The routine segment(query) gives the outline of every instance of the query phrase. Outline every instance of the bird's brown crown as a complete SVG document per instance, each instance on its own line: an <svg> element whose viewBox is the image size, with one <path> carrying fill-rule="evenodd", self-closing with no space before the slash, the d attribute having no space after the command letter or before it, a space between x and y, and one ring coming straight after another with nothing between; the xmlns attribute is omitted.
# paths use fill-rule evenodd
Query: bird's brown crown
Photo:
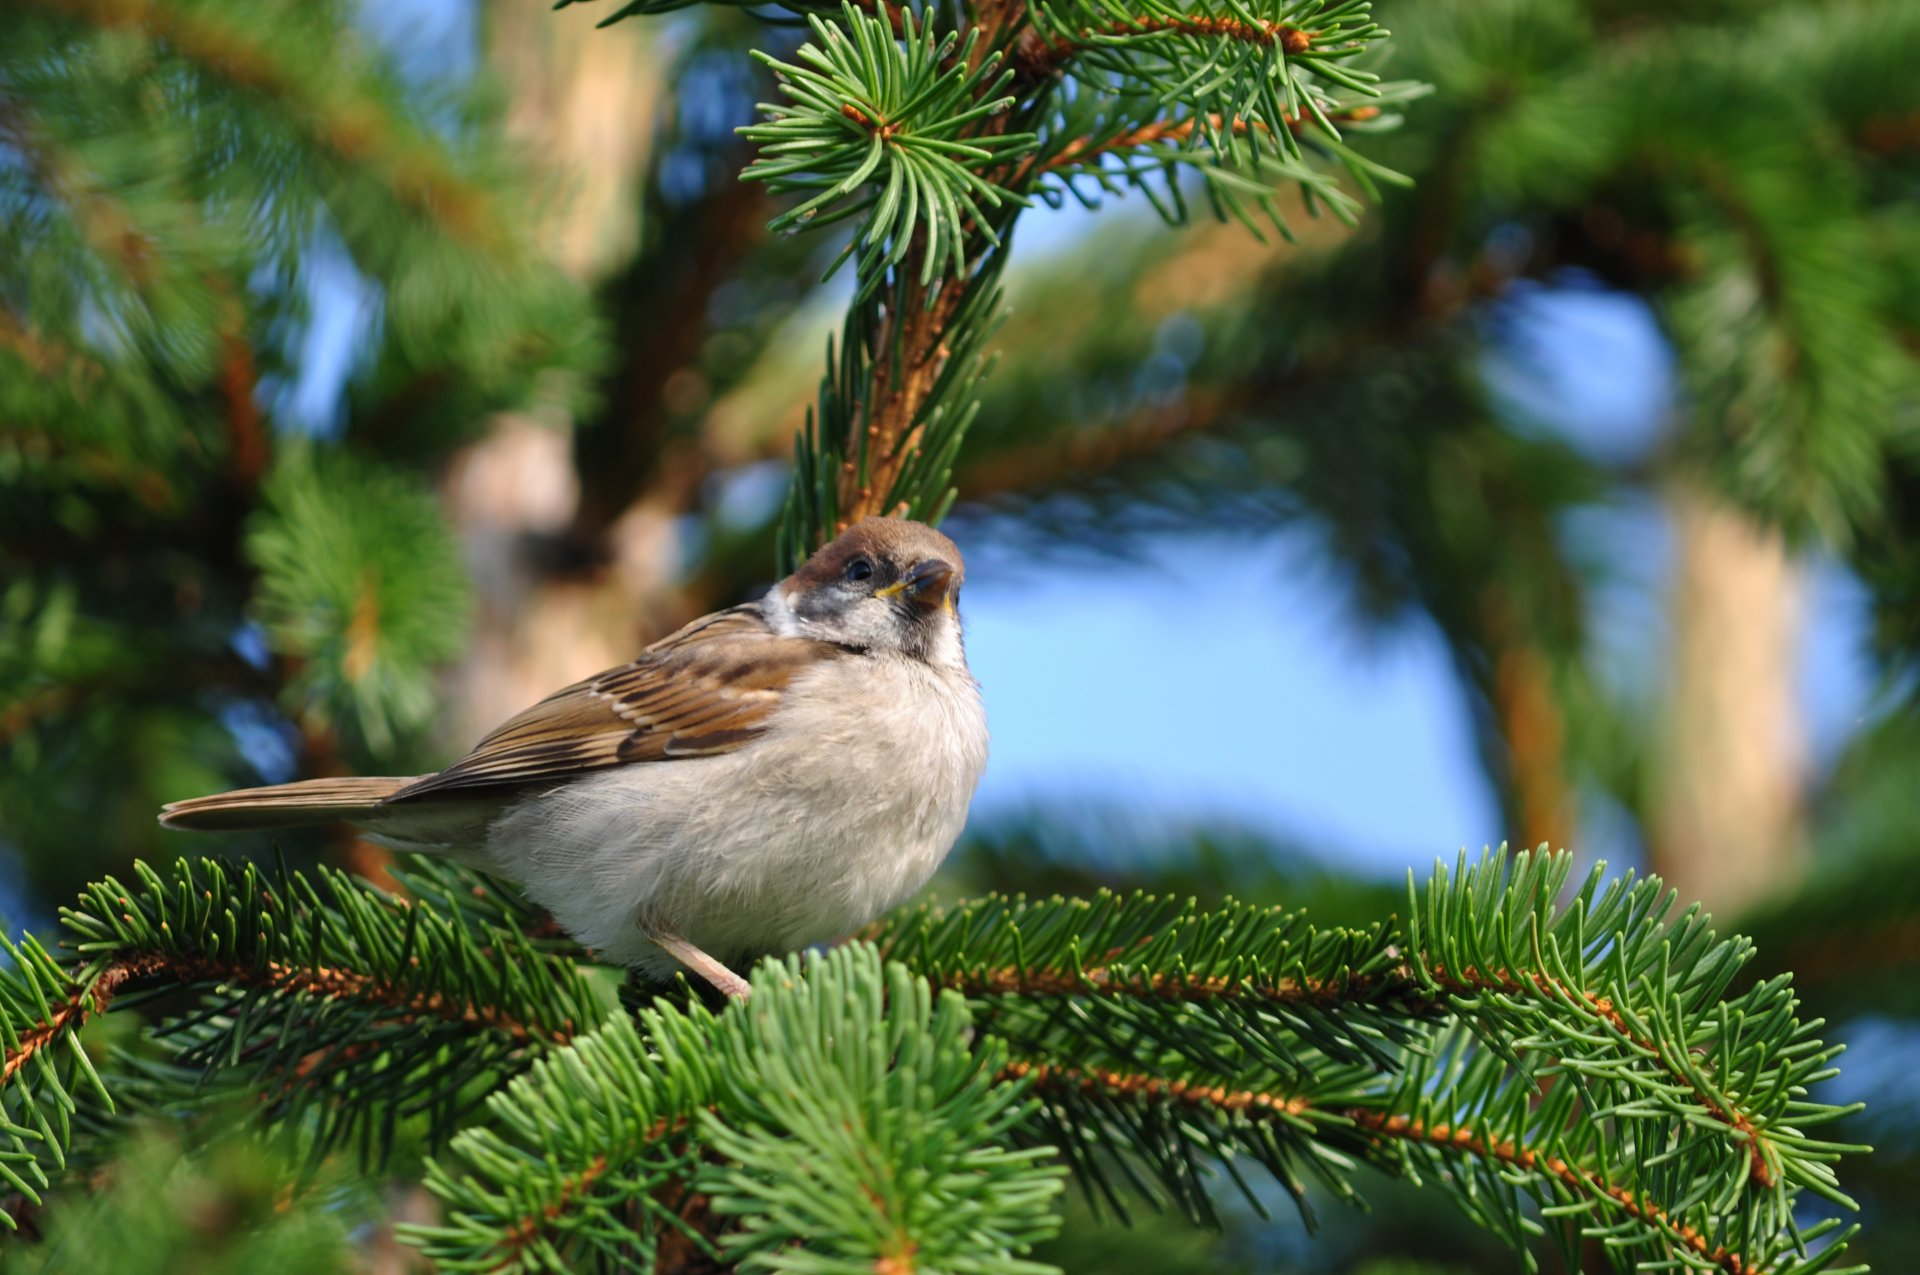
<svg viewBox="0 0 1920 1275"><path fill-rule="evenodd" d="M921 522L891 517L869 517L855 524L817 551L789 578L789 588L806 590L842 579L850 562L863 555L900 570L928 560L942 561L953 567L953 589L957 590L964 577L964 562L957 545L947 536Z"/></svg>

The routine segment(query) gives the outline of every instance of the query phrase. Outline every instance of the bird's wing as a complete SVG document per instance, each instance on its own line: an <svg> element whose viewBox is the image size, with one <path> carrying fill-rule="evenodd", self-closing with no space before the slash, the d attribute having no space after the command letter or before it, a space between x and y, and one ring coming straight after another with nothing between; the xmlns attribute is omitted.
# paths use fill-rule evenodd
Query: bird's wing
<svg viewBox="0 0 1920 1275"><path fill-rule="evenodd" d="M564 779L580 772L624 764L714 755L735 750L766 730L788 687L805 671L848 654L845 648L809 639L777 635L767 625L758 607L749 605L712 614L653 644L636 660L563 689L502 724L452 767L398 790L388 801L403 801L455 790L512 786Z"/></svg>

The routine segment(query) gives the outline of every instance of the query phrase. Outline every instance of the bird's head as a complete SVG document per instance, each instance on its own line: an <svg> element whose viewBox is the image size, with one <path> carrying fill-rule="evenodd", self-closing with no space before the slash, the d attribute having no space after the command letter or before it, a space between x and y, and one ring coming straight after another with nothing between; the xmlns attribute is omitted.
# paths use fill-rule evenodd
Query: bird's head
<svg viewBox="0 0 1920 1275"><path fill-rule="evenodd" d="M776 610L786 613L795 633L869 651L895 651L937 664L964 665L957 600L964 577L964 563L957 547L950 538L919 522L875 516L855 524L810 557L800 569L774 588Z"/></svg>

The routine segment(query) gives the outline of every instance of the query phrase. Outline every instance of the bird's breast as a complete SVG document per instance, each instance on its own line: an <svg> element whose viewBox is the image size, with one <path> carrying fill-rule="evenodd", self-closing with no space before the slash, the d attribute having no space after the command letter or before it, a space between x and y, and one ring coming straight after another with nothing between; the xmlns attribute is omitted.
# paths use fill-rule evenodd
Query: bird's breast
<svg viewBox="0 0 1920 1275"><path fill-rule="evenodd" d="M958 835L987 757L987 735L984 711L977 687L964 669L949 670L901 657L870 657L827 664L791 691L766 742L769 767L781 770L780 783L799 793L810 814L844 844L836 848L849 856L887 857L918 849L919 842L944 838L928 873Z"/></svg>
<svg viewBox="0 0 1920 1275"><path fill-rule="evenodd" d="M943 669L903 657L879 656L832 661L791 686L765 734L728 755L617 767L537 798L498 827L502 852L529 858L522 881L571 931L616 960L646 959L645 926L668 927L722 960L795 949L845 935L909 897L932 875L960 833L987 756L987 728L979 690L964 668Z"/></svg>

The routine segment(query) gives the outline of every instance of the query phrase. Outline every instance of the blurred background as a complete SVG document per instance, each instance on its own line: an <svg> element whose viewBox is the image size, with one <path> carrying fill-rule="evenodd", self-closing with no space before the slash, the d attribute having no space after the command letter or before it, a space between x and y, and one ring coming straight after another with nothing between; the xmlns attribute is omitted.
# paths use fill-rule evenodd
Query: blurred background
<svg viewBox="0 0 1920 1275"><path fill-rule="evenodd" d="M1915 1234L1920 1034L1920 737L1911 666L1920 642L1920 6L1727 0L1380 0L1396 39L1390 74L1435 86L1365 152L1410 176L1351 228L1297 217L1292 245L1208 221L1170 230L1142 200L1033 209L1021 222L988 397L957 473L969 654L988 700L994 752L967 837L935 889L1083 891L1104 883L1287 903L1329 923L1384 916L1435 857L1508 841L1656 874L1761 945L1756 975L1784 968L1851 1051L1833 1093L1872 1100L1845 1135L1878 1146L1846 1182L1866 1207L1860 1258L1901 1270ZM10 928L43 928L80 884L141 858L274 849L158 831L163 800L306 775L431 770L526 704L767 583L792 444L847 295L817 281L834 246L765 233L773 203L735 178L749 154L734 134L772 87L745 52L798 39L724 5L595 30L605 6L550 11L534 1L0 0L0 896ZM1430 1200L1381 1182L1371 1217L1325 1208L1310 1238L1288 1204L1210 1237L1145 1214L1123 1233L1080 1215L1046 1258L1076 1271L1476 1272L1512 1269L1512 1258ZM383 855L341 833L282 844L379 876Z"/></svg>

